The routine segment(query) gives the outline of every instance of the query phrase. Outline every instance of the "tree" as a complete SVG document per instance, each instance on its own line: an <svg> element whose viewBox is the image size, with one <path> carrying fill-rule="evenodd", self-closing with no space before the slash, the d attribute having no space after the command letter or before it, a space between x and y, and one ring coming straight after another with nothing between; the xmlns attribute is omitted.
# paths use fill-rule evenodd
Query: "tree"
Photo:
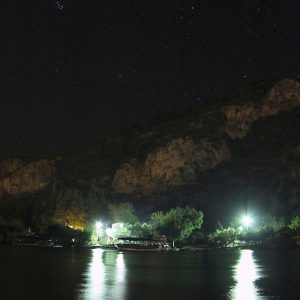
<svg viewBox="0 0 300 300"><path fill-rule="evenodd" d="M209 234L208 235L208 240L212 243L218 246L224 247L228 247L230 244L233 245L234 245L238 237L241 233L239 228L230 227L226 228L220 227L213 232Z"/></svg>
<svg viewBox="0 0 300 300"><path fill-rule="evenodd" d="M291 223L287 226L291 229L296 230L300 229L300 217L298 216L296 216L292 218Z"/></svg>
<svg viewBox="0 0 300 300"><path fill-rule="evenodd" d="M125 202L125 203L114 204L110 204L108 208L110 214L112 218L115 223L122 223L133 224L139 221L136 215L135 214L134 209L132 203Z"/></svg>
<svg viewBox="0 0 300 300"><path fill-rule="evenodd" d="M292 218L291 223L287 226L291 229L296 230L297 234L297 241L299 238L300 222L300 217L298 216L296 216Z"/></svg>
<svg viewBox="0 0 300 300"><path fill-rule="evenodd" d="M266 233L275 233L282 229L282 228L286 227L286 222L284 218L282 217L277 217L269 216L263 220L262 225L260 229L260 231L262 231Z"/></svg>
<svg viewBox="0 0 300 300"><path fill-rule="evenodd" d="M59 224L66 225L71 228L82 231L86 228L87 222L87 217L85 203L84 199L80 190L74 189L67 189L59 194L57 200L57 204L55 210L55 217Z"/></svg>
<svg viewBox="0 0 300 300"><path fill-rule="evenodd" d="M200 229L195 229L191 234L185 241L186 244L192 246L198 246L206 242L206 237L202 230Z"/></svg>
<svg viewBox="0 0 300 300"><path fill-rule="evenodd" d="M146 223L136 222L135 224L131 225L130 230L131 233L130 236L135 237L151 237L152 235L152 228L150 224Z"/></svg>
<svg viewBox="0 0 300 300"><path fill-rule="evenodd" d="M103 191L89 191L88 195L86 196L85 201L87 209L88 223L88 230L93 231L93 230L95 226L95 222L100 220L105 224L109 223L108 214L109 216L108 209L108 202Z"/></svg>
<svg viewBox="0 0 300 300"><path fill-rule="evenodd" d="M202 225L203 221L203 213L187 206L186 208L176 207L165 213L161 212L157 212L152 215L151 219L151 223L154 233L160 235L164 235L168 238L172 240L174 246L175 241L181 241L189 237L195 229L200 229Z"/></svg>

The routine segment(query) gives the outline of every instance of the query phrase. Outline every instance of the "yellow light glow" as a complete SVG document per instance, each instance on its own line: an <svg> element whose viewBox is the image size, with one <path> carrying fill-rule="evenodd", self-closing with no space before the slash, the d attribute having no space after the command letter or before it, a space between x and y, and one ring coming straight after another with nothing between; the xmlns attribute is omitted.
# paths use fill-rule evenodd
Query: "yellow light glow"
<svg viewBox="0 0 300 300"><path fill-rule="evenodd" d="M79 224L71 224L73 225L69 224L67 226L72 229L74 230L83 231L84 231L85 228L81 225Z"/></svg>

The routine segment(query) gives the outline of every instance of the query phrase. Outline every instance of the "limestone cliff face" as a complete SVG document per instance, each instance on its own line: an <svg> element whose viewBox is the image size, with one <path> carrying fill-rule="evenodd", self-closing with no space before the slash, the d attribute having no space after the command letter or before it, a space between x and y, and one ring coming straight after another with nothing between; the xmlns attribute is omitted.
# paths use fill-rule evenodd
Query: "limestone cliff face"
<svg viewBox="0 0 300 300"><path fill-rule="evenodd" d="M169 141L166 145L159 147L155 150L147 155L145 161L141 162L134 159L124 164L116 171L112 186L114 190L120 193L125 193L129 194L134 193L149 194L165 190L169 187L174 186L178 186L193 182L196 178L197 174L213 168L223 161L230 159L230 152L224 140L212 141L206 138L196 142L192 139L188 137L183 138L181 137Z"/></svg>
<svg viewBox="0 0 300 300"><path fill-rule="evenodd" d="M5 159L7 160L0 161L0 178L3 178L23 167L23 163L18 159Z"/></svg>
<svg viewBox="0 0 300 300"><path fill-rule="evenodd" d="M282 111L288 111L300 105L300 84L292 80L286 79L278 82L263 98L259 104L250 103L246 103L242 105L233 105L227 106L223 109L227 119L225 126L226 131L232 139L240 139L247 135L253 123L254 122L259 119L275 115Z"/></svg>
<svg viewBox="0 0 300 300"><path fill-rule="evenodd" d="M197 182L202 174L207 171L215 168L222 163L231 159L231 152L229 146L234 147L235 143L229 139L246 139L252 134L247 134L255 121L276 115L280 116L282 111L288 111L300 106L300 83L287 79L278 82L259 97L251 101L252 94L239 105L229 105L221 108L222 103L181 116L169 119L163 122L149 126L146 130L135 131L127 136L122 135L113 138L108 142L102 144L96 148L83 151L68 162L64 161L59 165L60 169L59 174L68 183L80 184L93 190L100 188L111 190L117 193L148 195L167 190L171 187L175 187ZM55 179L56 173L55 161L43 160L24 165L20 160L8 160L0 162L0 193L15 196L42 190L46 187ZM298 174L299 170L294 167L293 174ZM149 147L154 150L146 152ZM236 153L233 147L232 153Z"/></svg>
<svg viewBox="0 0 300 300"><path fill-rule="evenodd" d="M197 107L182 113L169 115L146 126L136 127L110 136L108 140L101 140L86 146L55 160L41 160L29 163L11 159L0 162L0 196L25 197L19 201L11 201L9 197L0 199L2 212L11 212L11 216L0 216L4 218L23 218L28 224L36 222L38 227L46 220L51 219L55 206L62 210L70 206L71 210L77 212L79 208L86 207L88 213L98 205L103 207L106 201L131 201L138 206L142 207L141 212L145 215L153 210L168 209L176 205L201 207L214 226L218 218L235 207L242 207L249 198L252 207L265 207L270 214L279 215L300 214L300 146L299 142L300 130L300 84L292 80L283 80L270 87L269 82L255 83L238 91L242 97L233 98L225 108L224 102L219 102L207 107ZM73 193L63 194L67 189L78 191L80 202L66 201L73 198ZM26 201L26 195L45 190L44 194L36 196L36 201ZM36 216L27 216L25 207L32 211L41 212L41 220ZM55 181L52 189L46 189ZM18 209L23 200L25 205ZM65 206L60 205L65 198ZM239 105L235 105L237 98Z"/></svg>
<svg viewBox="0 0 300 300"><path fill-rule="evenodd" d="M14 172L1 180L0 181L0 195L19 196L23 194L29 193L33 193L41 190L48 186L54 179L56 171L55 162L51 160L44 159L42 160L36 161L26 165L21 168L17 168Z"/></svg>
<svg viewBox="0 0 300 300"><path fill-rule="evenodd" d="M197 176L207 170L213 169L222 162L226 161L230 159L230 151L226 143L228 136L232 139L240 139L246 136L254 121L276 115L283 111L288 111L300 105L300 84L292 80L286 79L278 82L253 102L247 100L244 104L227 106L215 111L207 112L186 124L182 127L178 137L174 137L167 142L146 155L146 159L142 161L133 158L122 165L116 170L112 184L112 188L118 193L135 194L151 194L157 192L163 191L172 186L180 186L189 183L196 182ZM192 130L197 135L188 135Z"/></svg>

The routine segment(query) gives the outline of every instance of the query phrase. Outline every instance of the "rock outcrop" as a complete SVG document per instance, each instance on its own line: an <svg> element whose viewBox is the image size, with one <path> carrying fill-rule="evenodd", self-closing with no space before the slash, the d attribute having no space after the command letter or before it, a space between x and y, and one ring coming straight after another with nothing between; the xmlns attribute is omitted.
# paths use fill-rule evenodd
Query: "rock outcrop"
<svg viewBox="0 0 300 300"><path fill-rule="evenodd" d="M215 167L222 162L230 159L230 152L224 140L212 141L206 138L196 142L188 137L185 138L179 137L160 147L148 154L144 162L140 162L134 159L124 164L116 171L112 186L116 192L129 194L134 193L149 194L162 191L172 186L178 186L194 182L198 174Z"/></svg>
<svg viewBox="0 0 300 300"><path fill-rule="evenodd" d="M232 139L240 139L246 136L254 122L261 118L264 118L275 115L282 111L288 111L300 105L300 84L293 80L286 79L280 81L273 87L261 98L261 103L246 103L242 105L234 105L226 106L223 110L227 119L225 126L226 131Z"/></svg>
<svg viewBox="0 0 300 300"><path fill-rule="evenodd" d="M17 159L5 159L7 160L0 161L0 179L5 177L13 173L19 169L21 169L23 166L23 164L21 160Z"/></svg>
<svg viewBox="0 0 300 300"><path fill-rule="evenodd" d="M56 170L55 165L55 161L45 159L43 160L36 161L26 165L21 168L17 168L13 173L4 178L0 182L0 195L19 196L28 193L33 193L42 190L50 184L55 178Z"/></svg>
<svg viewBox="0 0 300 300"><path fill-rule="evenodd" d="M199 119L195 119L185 124L178 136L171 139L164 145L160 145L153 151L147 154L144 162L133 157L123 164L116 170L112 184L114 191L118 193L135 194L141 194L145 195L163 191L170 187L179 186L195 182L199 174L214 168L222 162L229 160L231 155L227 143L228 137L233 140L237 139L241 139L246 136L255 121L279 114L281 112L288 111L300 105L300 83L287 79L278 82L268 90L256 101L243 103L242 105L232 105L228 106L204 113ZM189 134L190 131L197 132L192 138Z"/></svg>
<svg viewBox="0 0 300 300"><path fill-rule="evenodd" d="M62 199L67 200L62 213L69 207L76 215L81 202L71 201L78 193L88 215L96 207L104 207L109 201L122 202L129 201L140 207L139 213L144 216L154 211L168 209L175 206L192 205L202 210L213 228L219 219L235 209L249 206L265 209L269 214L289 216L300 213L300 147L299 143L300 129L300 84L292 80L283 80L276 83L263 81L244 87L238 91L240 97L232 97L230 102L219 102L207 107L196 107L184 113L172 114L147 126L137 126L129 130L112 135L109 139L89 144L53 161L44 159L29 163L11 159L0 162L0 194L10 196L1 198L1 211L6 214L0 217L15 219L16 215L29 223L43 224L44 220L51 217L55 207L60 207ZM26 201L28 195L45 190L32 200ZM76 190L76 194L72 193L61 193L67 189ZM14 196L24 198L19 201L11 201ZM35 216L29 216L26 211L35 211ZM51 192L46 189L54 183ZM42 217L40 221L36 220L37 215ZM228 219L224 222L233 221Z"/></svg>
<svg viewBox="0 0 300 300"><path fill-rule="evenodd" d="M286 79L278 82L268 89L264 89L261 97L252 98L251 93L246 93L247 97L240 105L214 106L207 109L197 111L191 115L186 115L168 120L127 136L112 138L96 150L89 151L81 156L81 160L76 159L70 162L67 169L65 161L61 163L64 169L60 170L61 175L67 170L73 174L70 181L94 190L98 188L110 190L118 194L149 195L165 191L172 187L181 187L187 184L199 183L199 179L206 171L214 169L222 163L231 160L232 144L235 140L245 139L255 122L277 115L281 112L287 112L300 106L300 84L292 80ZM52 182L56 175L55 162L50 160L42 160L23 165L22 161L10 159L0 162L0 194L5 195L17 196L42 190ZM95 154L89 158L90 152ZM293 173L297 174L296 168ZM93 168L97 165L98 169Z"/></svg>

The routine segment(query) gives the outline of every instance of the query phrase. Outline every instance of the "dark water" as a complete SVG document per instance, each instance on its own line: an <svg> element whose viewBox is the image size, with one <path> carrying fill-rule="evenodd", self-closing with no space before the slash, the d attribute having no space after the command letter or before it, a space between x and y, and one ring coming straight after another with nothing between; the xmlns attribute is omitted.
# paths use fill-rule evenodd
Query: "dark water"
<svg viewBox="0 0 300 300"><path fill-rule="evenodd" d="M190 252L156 253L119 253L115 251L106 251L99 249L80 249L17 247L0 247L0 299L103 299L122 300L165 299L169 300L186 299L239 299L243 300L260 299L300 299L300 250L274 251L229 250L224 251Z"/></svg>

